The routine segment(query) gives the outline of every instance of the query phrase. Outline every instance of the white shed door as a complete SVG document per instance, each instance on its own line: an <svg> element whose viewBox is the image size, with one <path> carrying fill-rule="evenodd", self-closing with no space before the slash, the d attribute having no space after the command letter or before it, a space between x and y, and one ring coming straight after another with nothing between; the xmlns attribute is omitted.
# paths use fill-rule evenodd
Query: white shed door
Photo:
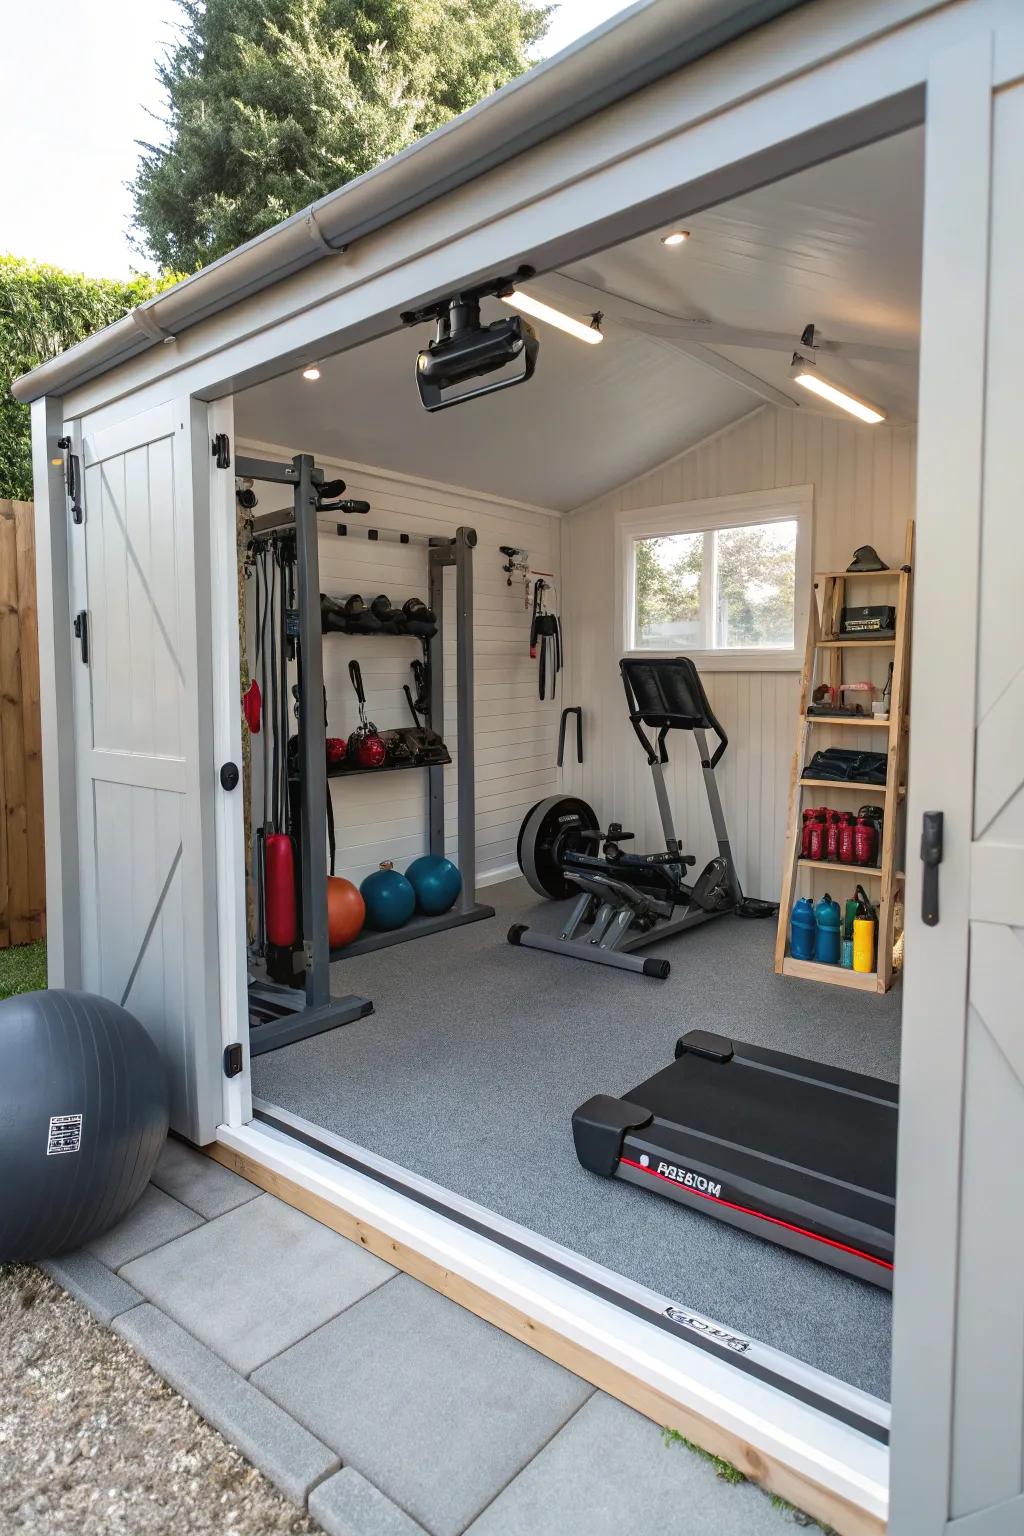
<svg viewBox="0 0 1024 1536"><path fill-rule="evenodd" d="M1024 29L1011 36L977 36L937 59L929 83L915 620L912 686L905 997L895 1282L891 1530L894 1536L1020 1536L1024 1531L1024 589L1024 436L1021 429L1021 360L1024 355L1024 205L1020 180L1024 124ZM923 812L944 812L944 857L939 869L939 920L933 927L923 922L919 845Z"/></svg>
<svg viewBox="0 0 1024 1536"><path fill-rule="evenodd" d="M112 999L140 1018L157 1043L169 1070L172 1126L196 1142L210 1141L220 1117L218 1063L220 1032L215 965L217 952L210 722L209 598L206 409L183 400L83 438L84 522L71 530L74 615L85 614L86 653L76 639L76 738L82 904L83 984ZM203 470L193 476L193 444Z"/></svg>

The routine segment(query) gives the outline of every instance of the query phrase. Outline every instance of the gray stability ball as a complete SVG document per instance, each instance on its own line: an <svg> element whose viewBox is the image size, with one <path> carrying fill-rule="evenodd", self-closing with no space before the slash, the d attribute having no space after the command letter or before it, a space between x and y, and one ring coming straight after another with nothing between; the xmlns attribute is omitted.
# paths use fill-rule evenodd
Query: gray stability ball
<svg viewBox="0 0 1024 1536"><path fill-rule="evenodd" d="M0 1261L32 1261L75 1250L115 1224L138 1201L150 1178L168 1131L168 1099L165 1072L157 1047L137 1018L107 999L86 993L52 990L19 995L0 1002Z"/></svg>

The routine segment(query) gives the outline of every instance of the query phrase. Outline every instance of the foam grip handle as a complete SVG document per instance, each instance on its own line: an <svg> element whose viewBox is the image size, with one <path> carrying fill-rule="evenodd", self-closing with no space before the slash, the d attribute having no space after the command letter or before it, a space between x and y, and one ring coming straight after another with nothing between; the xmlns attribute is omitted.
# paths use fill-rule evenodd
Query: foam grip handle
<svg viewBox="0 0 1024 1536"><path fill-rule="evenodd" d="M265 838L264 858L265 864L265 901L267 938L274 946L287 947L295 944L297 929L294 847L291 838L283 834L271 834Z"/></svg>

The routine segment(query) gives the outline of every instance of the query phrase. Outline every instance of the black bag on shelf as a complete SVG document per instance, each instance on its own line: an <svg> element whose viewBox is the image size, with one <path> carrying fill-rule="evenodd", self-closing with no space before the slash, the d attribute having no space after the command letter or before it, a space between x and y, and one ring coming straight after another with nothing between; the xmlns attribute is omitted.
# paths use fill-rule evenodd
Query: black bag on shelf
<svg viewBox="0 0 1024 1536"><path fill-rule="evenodd" d="M804 767L802 777L832 781L883 785L886 781L887 753L838 748L828 748L816 752L808 764Z"/></svg>

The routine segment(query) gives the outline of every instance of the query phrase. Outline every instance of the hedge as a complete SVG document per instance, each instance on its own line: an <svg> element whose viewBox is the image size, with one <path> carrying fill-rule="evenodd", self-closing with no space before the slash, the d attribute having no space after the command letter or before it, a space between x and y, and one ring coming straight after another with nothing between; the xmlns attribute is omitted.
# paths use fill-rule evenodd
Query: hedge
<svg viewBox="0 0 1024 1536"><path fill-rule="evenodd" d="M180 280L178 273L156 278L143 273L127 281L91 278L46 264L0 254L0 498L32 500L32 487L29 409L12 398L11 385L17 377L114 321L158 292Z"/></svg>

